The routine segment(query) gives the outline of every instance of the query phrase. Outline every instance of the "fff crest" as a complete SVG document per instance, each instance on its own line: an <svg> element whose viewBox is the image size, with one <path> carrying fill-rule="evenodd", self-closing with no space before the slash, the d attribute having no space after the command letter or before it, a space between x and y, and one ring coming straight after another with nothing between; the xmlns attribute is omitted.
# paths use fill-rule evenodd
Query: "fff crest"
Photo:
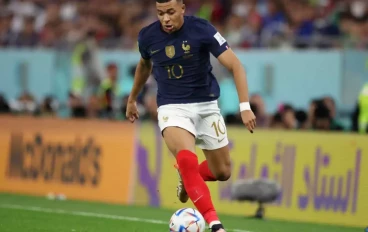
<svg viewBox="0 0 368 232"><path fill-rule="evenodd" d="M188 43L187 45L187 41L183 41L182 48L183 49L185 54L191 53L190 52L191 47Z"/></svg>
<svg viewBox="0 0 368 232"><path fill-rule="evenodd" d="M172 44L171 46L166 46L165 50L166 54L169 58L173 58L175 55L175 48Z"/></svg>

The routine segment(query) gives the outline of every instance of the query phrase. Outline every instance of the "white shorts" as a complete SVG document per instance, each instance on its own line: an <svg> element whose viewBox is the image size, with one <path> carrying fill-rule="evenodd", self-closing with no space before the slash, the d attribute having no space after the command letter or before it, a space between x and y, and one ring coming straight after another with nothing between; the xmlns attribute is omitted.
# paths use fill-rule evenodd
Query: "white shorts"
<svg viewBox="0 0 368 232"><path fill-rule="evenodd" d="M178 104L172 104L160 106L158 109L158 119L161 132L168 127L177 127L182 128L193 134L196 139L196 144L199 148L207 150L213 150L225 147L228 143L227 132L224 120L220 112L217 101L216 99L215 101L198 103Z"/></svg>

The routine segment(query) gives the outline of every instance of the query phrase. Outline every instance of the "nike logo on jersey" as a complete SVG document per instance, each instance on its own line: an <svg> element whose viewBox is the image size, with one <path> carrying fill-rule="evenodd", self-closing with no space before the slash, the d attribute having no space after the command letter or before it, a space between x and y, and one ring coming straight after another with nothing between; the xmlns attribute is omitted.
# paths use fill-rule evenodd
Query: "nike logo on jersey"
<svg viewBox="0 0 368 232"><path fill-rule="evenodd" d="M150 51L151 55L152 55L160 51L160 49L153 51L152 50Z"/></svg>

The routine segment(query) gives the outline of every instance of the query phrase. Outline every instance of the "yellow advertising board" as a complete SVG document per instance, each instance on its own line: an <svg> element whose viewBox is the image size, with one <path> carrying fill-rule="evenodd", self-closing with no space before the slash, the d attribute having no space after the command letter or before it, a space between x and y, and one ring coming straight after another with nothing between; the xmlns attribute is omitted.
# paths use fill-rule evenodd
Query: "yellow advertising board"
<svg viewBox="0 0 368 232"><path fill-rule="evenodd" d="M51 192L64 195L69 198L116 203L128 203L132 178L134 135L134 126L128 123L119 123L99 121L78 120L42 119L19 117L0 117L0 191L5 192L40 195L45 195Z"/></svg>
<svg viewBox="0 0 368 232"><path fill-rule="evenodd" d="M222 213L238 215L253 215L256 209L256 205L252 203L242 203L230 201L230 190L232 182L239 179L252 178L269 178L278 181L282 187L282 194L276 202L266 208L268 218L321 223L362 227L367 226L368 218L366 210L368 206L368 168L368 138L360 135L304 132L256 131L253 135L243 128L229 128L228 132L231 143L232 168L232 178L226 182L208 183L214 203L218 211ZM173 166L175 162L162 140L158 128L148 124L141 126L139 148L137 152L137 165L144 168L136 172L135 203L176 209L184 206L176 198L177 175ZM203 160L202 152L198 152L200 159ZM189 202L186 206L193 206Z"/></svg>

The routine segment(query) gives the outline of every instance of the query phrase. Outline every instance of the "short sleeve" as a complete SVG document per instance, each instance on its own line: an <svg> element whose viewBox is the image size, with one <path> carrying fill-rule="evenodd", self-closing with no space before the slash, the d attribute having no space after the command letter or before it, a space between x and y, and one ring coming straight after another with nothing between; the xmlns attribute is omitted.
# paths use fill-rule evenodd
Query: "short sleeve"
<svg viewBox="0 0 368 232"><path fill-rule="evenodd" d="M206 30L206 45L208 49L216 58L222 54L225 51L229 49L229 46L225 38L218 32L214 26L209 23L207 23Z"/></svg>
<svg viewBox="0 0 368 232"><path fill-rule="evenodd" d="M144 45L144 40L142 35L142 31L141 31L138 36L138 43L137 41L138 45L139 51L141 55L142 58L146 60L152 59L151 58L149 52L148 53L145 43Z"/></svg>

